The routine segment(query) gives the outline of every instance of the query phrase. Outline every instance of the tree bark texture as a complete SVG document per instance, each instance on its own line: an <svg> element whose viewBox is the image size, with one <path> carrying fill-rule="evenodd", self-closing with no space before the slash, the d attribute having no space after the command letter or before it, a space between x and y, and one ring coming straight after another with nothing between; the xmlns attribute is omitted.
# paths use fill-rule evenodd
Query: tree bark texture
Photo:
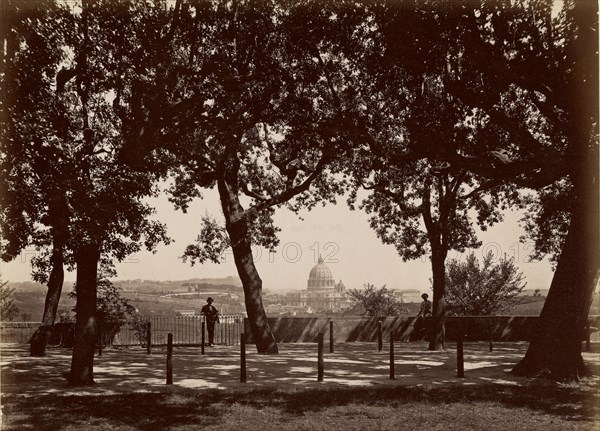
<svg viewBox="0 0 600 431"><path fill-rule="evenodd" d="M224 179L220 179L217 183L226 224L226 229L229 236L237 270L243 286L246 310L252 334L258 353L263 354L278 354L278 347L272 332L267 322L267 318L262 301L262 281L254 264L252 254L250 233L248 227L248 222L243 216L244 211L240 203L236 189Z"/></svg>
<svg viewBox="0 0 600 431"><path fill-rule="evenodd" d="M427 179L423 192L422 215L427 231L428 238L431 249L431 257L433 282L432 321L429 328L429 350L435 351L445 347L445 332L444 325L446 301L445 300L445 261L447 256L448 246L448 234L449 200L453 198L443 191L442 183L440 178L436 178L435 182L438 189L439 209L439 217L436 221L432 215L431 200L431 189L433 182Z"/></svg>
<svg viewBox="0 0 600 431"><path fill-rule="evenodd" d="M579 30L577 39L572 43L571 52L575 67L571 87L568 91L571 117L569 123L570 156L572 161L570 169L574 193L568 198L575 199L569 229L563 248L539 322L525 357L512 370L513 374L529 376L543 375L555 380L576 380L589 373L581 355L581 346L594 290L600 275L600 218L598 136L598 77L597 2L576 1L573 13Z"/></svg>
<svg viewBox="0 0 600 431"><path fill-rule="evenodd" d="M45 356L47 347L51 334L51 330L55 322L58 307L62 290L64 280L63 255L62 249L54 248L51 259L52 267L47 286L48 289L46 295L44 311L41 325L32 336L30 347L30 355L38 357Z"/></svg>
<svg viewBox="0 0 600 431"><path fill-rule="evenodd" d="M96 312L98 262L100 257L99 246L92 244L85 244L76 253L76 292L77 296L75 334L70 376L68 380L71 386L82 386L94 384L93 373L93 364L97 335Z"/></svg>
<svg viewBox="0 0 600 431"><path fill-rule="evenodd" d="M598 225L599 221L597 211L594 217L587 219L580 208L573 216L564 247L554 275L548 295L541 313L539 322L525 356L512 370L515 375L532 376L540 375L557 380L576 380L588 374L581 355L581 345L587 320L594 288L598 279ZM592 220L596 223L595 227L590 226Z"/></svg>
<svg viewBox="0 0 600 431"><path fill-rule="evenodd" d="M429 350L434 351L439 349L445 347L445 332L444 328L445 322L445 309L446 305L445 296L445 261L447 252L441 249L441 246L434 246L432 243L432 254L433 290L432 311L433 315L429 335Z"/></svg>

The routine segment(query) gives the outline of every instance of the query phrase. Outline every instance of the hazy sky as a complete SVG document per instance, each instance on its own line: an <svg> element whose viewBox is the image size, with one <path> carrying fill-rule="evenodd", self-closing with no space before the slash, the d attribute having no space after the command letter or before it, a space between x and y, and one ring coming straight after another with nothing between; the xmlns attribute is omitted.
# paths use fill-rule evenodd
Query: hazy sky
<svg viewBox="0 0 600 431"><path fill-rule="evenodd" d="M266 250L255 248L255 261L265 289L305 289L309 271L316 262L320 252L331 270L336 281L342 280L347 288L358 288L367 283L399 289L415 288L424 292L429 290L431 273L429 260L425 258L410 262L403 262L394 247L382 244L368 224L367 215L361 211L350 211L342 198L337 206L329 205L301 214L304 220L283 208L276 212L276 223L282 230L280 234L281 243L275 254L269 254ZM165 197L153 201L157 208L157 218L167 223L170 236L176 241L168 246L160 246L155 254L140 252L117 266L119 279L180 280L194 278L237 276L232 254L225 253L222 264L208 264L192 266L179 260L186 245L192 242L199 232L200 218L207 212L218 219L222 217L216 191L207 191L204 200L194 202L190 207L187 214L174 210ZM476 251L480 256L490 250L496 253L515 257L526 278L528 289L549 289L552 272L549 262L529 262L527 250L528 244L519 244L519 236L523 233L518 223L519 215L507 212L504 222L479 235L484 245ZM34 252L29 250L13 262L1 264L2 279L10 281L25 281L30 279L29 260ZM66 280L74 280L75 274L66 274ZM450 252L449 259L457 256L457 252Z"/></svg>

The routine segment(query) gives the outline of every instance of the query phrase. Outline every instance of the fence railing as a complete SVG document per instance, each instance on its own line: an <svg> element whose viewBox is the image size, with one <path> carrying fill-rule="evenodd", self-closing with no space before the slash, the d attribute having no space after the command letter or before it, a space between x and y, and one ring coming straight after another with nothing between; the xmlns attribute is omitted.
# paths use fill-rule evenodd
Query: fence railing
<svg viewBox="0 0 600 431"><path fill-rule="evenodd" d="M146 345L147 334L145 325L149 322L151 326L151 345L167 345L167 333L173 333L173 345L200 345L202 337L201 331L203 316L159 315L152 316L144 316L135 324L124 324L112 339L112 343L104 338L104 345L123 346ZM244 315L219 315L219 322L215 326L215 344L234 345L239 344L239 339L244 327Z"/></svg>
<svg viewBox="0 0 600 431"><path fill-rule="evenodd" d="M147 341L147 322L151 327L151 345L167 345L167 333L173 333L173 345L200 345L202 337L201 331L203 316L165 315L142 315L137 318L135 322L127 322L121 326L110 322L104 322L101 327L103 346L145 346ZM215 325L215 334L214 343L225 345L237 345L244 327L244 315L219 315L219 323ZM0 342L27 344L40 324L35 322L0 322ZM68 347L72 347L72 339L74 332L74 323L56 323L53 328L50 343Z"/></svg>
<svg viewBox="0 0 600 431"><path fill-rule="evenodd" d="M394 332L396 341L411 341L415 333L414 318L313 318L295 318L269 318L269 324L277 342L313 342L319 332L327 333L330 323L334 329L333 335L338 342L375 341L380 321L383 332ZM167 333L173 333L173 345L200 345L201 339L202 316L166 315L140 315L135 322L122 325L106 322L101 327L103 346L146 346L147 338L147 324L151 323L151 345L167 345ZM458 326L466 336L467 341L487 340L494 341L530 341L531 331L539 318L530 316L503 316L467 317L450 317L446 319L447 330L446 334L447 340L455 340ZM239 345L240 334L245 332L248 343L251 339L249 327L244 332L244 315L221 315L219 324L216 324L214 343L224 345ZM29 343L30 338L40 325L35 322L0 322L0 341L6 343ZM64 347L72 347L74 323L58 323L53 326L50 344L58 344ZM598 341L599 316L589 316L588 333L595 333L594 341ZM419 339L424 339L424 332Z"/></svg>
<svg viewBox="0 0 600 431"><path fill-rule="evenodd" d="M40 326L40 322L0 322L0 341L6 343L13 343L24 344L29 343L31 337Z"/></svg>

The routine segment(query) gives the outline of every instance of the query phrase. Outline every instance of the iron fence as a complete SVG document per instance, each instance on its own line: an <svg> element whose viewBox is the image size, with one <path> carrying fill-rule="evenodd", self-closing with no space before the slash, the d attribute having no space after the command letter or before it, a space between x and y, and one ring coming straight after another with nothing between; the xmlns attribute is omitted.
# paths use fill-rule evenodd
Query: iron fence
<svg viewBox="0 0 600 431"><path fill-rule="evenodd" d="M143 316L134 322L129 322L124 325L112 336L108 334L112 340L103 339L105 345L122 346L146 345L147 331L147 324L150 323L152 345L167 345L167 333L173 333L173 345L200 345L202 338L202 326L203 316L167 315L153 315L151 316ZM215 326L215 332L214 343L225 345L238 345L240 336L244 329L244 315L219 315L219 322Z"/></svg>
<svg viewBox="0 0 600 431"><path fill-rule="evenodd" d="M152 345L167 345L167 333L173 333L173 345L200 345L202 337L201 331L203 316L191 315L140 315L133 321L128 321L123 324L115 322L101 322L102 346L146 346L147 336L147 324L150 323ZM219 315L219 322L215 326L215 332L214 343L225 345L239 345L240 334L244 331L244 314L234 315ZM29 343L32 335L38 328L40 324L36 322L0 322L0 341L7 343ZM72 347L72 340L74 333L74 322L61 322L55 324L52 330L50 344L58 344L64 347Z"/></svg>

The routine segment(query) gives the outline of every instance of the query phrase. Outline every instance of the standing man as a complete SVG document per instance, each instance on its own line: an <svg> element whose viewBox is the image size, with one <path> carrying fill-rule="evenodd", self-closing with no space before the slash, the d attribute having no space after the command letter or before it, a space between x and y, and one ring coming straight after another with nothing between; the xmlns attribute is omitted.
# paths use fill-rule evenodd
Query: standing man
<svg viewBox="0 0 600 431"><path fill-rule="evenodd" d="M214 301L212 297L207 297L207 304L203 306L201 310L201 314L205 316L206 321L207 325L208 339L208 345L212 347L214 344L214 331L215 323L219 323L218 311L212 304Z"/></svg>

